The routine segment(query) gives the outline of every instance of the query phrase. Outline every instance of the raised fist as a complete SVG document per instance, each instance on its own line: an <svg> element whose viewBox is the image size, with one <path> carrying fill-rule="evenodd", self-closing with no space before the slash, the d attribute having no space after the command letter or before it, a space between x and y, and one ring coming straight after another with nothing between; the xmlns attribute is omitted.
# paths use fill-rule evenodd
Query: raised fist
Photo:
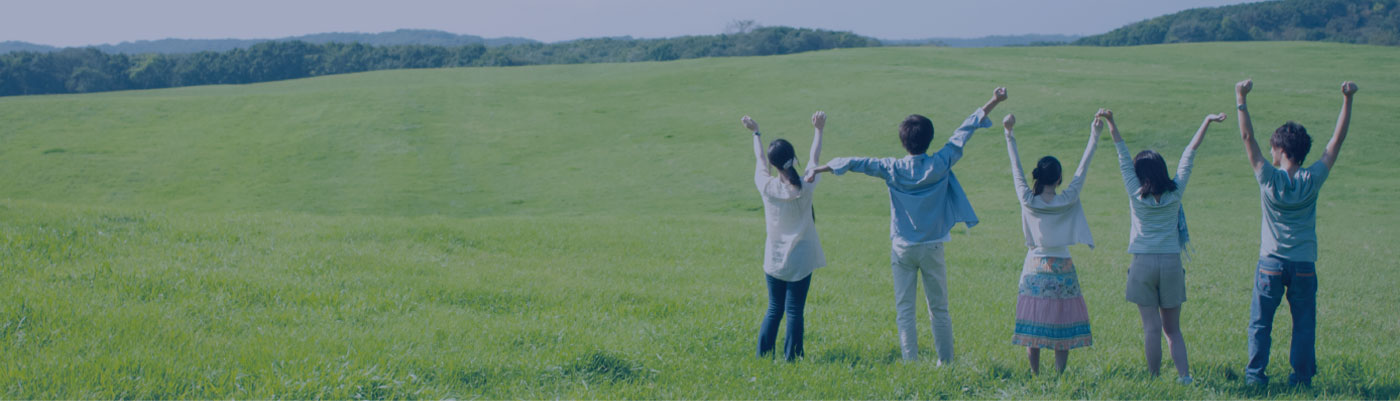
<svg viewBox="0 0 1400 401"><path fill-rule="evenodd" d="M1345 96L1349 97L1356 93L1359 89L1355 83L1351 81L1347 81L1342 84L1342 92Z"/></svg>
<svg viewBox="0 0 1400 401"><path fill-rule="evenodd" d="M746 115L741 118L741 121L745 127L749 130L753 132L758 132L759 128L757 123L750 118L750 117Z"/></svg>
<svg viewBox="0 0 1400 401"><path fill-rule="evenodd" d="M826 121L826 114L822 111L818 111L813 114L811 119L813 124L816 129L823 129Z"/></svg>
<svg viewBox="0 0 1400 401"><path fill-rule="evenodd" d="M1016 121L1014 114L1007 114L1003 120L1003 125L1006 130L1012 130L1014 125L1015 125Z"/></svg>
<svg viewBox="0 0 1400 401"><path fill-rule="evenodd" d="M1247 79L1237 83L1235 88L1237 95L1243 96L1248 94L1252 89L1252 79Z"/></svg>

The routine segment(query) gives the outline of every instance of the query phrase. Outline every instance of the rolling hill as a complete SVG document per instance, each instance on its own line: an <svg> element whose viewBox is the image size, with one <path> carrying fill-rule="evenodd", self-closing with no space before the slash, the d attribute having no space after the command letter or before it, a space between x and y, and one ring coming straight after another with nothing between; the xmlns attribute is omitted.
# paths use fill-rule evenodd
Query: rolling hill
<svg viewBox="0 0 1400 401"><path fill-rule="evenodd" d="M862 48L769 57L737 57L637 63L382 71L245 85L0 98L0 397L21 399L406 398L916 398L1389 399L1400 396L1399 321L1382 306L1400 304L1391 275L1399 241L1395 155L1400 55L1389 47L1275 41L1129 47L943 48ZM889 277L888 202L882 183L864 176L827 177L817 193L820 236L830 264L816 273L808 302L806 360L790 365L753 357L753 340L765 300L760 265L764 217L752 184L750 137L737 120L752 114L768 139L783 137L806 150L815 109L829 113L824 156L900 156L894 125L911 112L930 116L939 142L998 85L1011 90L992 118L1015 112L1023 160L1056 154L1072 172L1097 107L1113 108L1132 149L1154 148L1174 162L1204 115L1233 109L1232 83L1247 76L1257 82L1250 103L1260 132L1292 119L1310 128L1319 147L1337 115L1342 79L1360 82L1350 136L1319 203L1319 333L1320 373L1311 389L1250 387L1243 383L1245 317L1258 247L1259 197L1232 122L1213 127L1199 153L1185 203L1194 242L1183 318L1196 385L1183 386L1145 374L1137 309L1122 301L1129 219L1110 139L1104 138L1091 167L1083 201L1098 249L1073 248L1093 324L1094 347L1073 351L1067 373L1032 377L1025 371L1025 349L1009 345L1018 272L1025 252L1000 129L979 131L956 170L983 223L954 230L947 256L958 357L952 367L898 363ZM1288 319L1280 313L1271 376L1287 375Z"/></svg>

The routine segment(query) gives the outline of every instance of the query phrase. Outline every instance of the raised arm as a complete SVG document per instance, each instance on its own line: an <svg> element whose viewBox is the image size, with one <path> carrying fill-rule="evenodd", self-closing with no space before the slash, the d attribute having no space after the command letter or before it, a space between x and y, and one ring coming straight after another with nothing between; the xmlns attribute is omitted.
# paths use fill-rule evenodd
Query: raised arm
<svg viewBox="0 0 1400 401"><path fill-rule="evenodd" d="M1100 109L1096 116L1105 120L1106 124L1109 128L1115 143L1115 148L1119 161L1120 171L1126 191L1131 195L1133 194L1140 188L1141 184L1136 174L1132 158L1114 120L1112 111L1107 109Z"/></svg>
<svg viewBox="0 0 1400 401"><path fill-rule="evenodd" d="M1096 114L1096 118L1100 118L1104 120L1109 128L1113 140L1120 143L1124 141L1120 134L1115 122L1113 118L1113 114L1111 110L1101 108Z"/></svg>
<svg viewBox="0 0 1400 401"><path fill-rule="evenodd" d="M1008 154L1012 171L1013 184L1018 198L1021 203L1029 202L1033 196L1033 194L1026 182L1017 147L1013 131L1013 127L1015 123L1015 118L1013 114L1008 114L1003 121L1004 130Z"/></svg>
<svg viewBox="0 0 1400 401"><path fill-rule="evenodd" d="M1176 176L1174 180L1180 193L1184 193L1188 183L1193 167L1195 154L1202 142L1209 125L1213 122L1222 122L1227 118L1224 113L1208 115L1204 118L1201 125L1191 141L1183 152L1177 166Z"/></svg>
<svg viewBox="0 0 1400 401"><path fill-rule="evenodd" d="M1063 193L1069 199L1077 198L1084 184L1089 166L1099 140L1104 123L1103 119L1098 118L1097 114L1091 124L1090 134L1086 148L1076 169L1076 171L1070 183Z"/></svg>
<svg viewBox="0 0 1400 401"><path fill-rule="evenodd" d="M1250 164L1257 176L1260 171L1267 163L1261 151L1255 138L1252 123L1246 102L1247 95L1252 89L1252 78L1236 83L1235 89L1237 101L1238 118L1241 136L1245 146L1245 150Z"/></svg>
<svg viewBox="0 0 1400 401"><path fill-rule="evenodd" d="M1342 83L1342 92L1344 96L1343 104L1336 124L1333 136L1328 143L1324 154L1321 159L1330 170L1334 164L1338 156L1342 144L1345 139L1348 132L1351 115L1353 95L1359 90L1358 86L1350 81Z"/></svg>
<svg viewBox="0 0 1400 401"><path fill-rule="evenodd" d="M741 121L745 127L753 133L753 148L756 161L756 175L772 176L766 158L766 150L762 143L761 137L758 124L746 115L741 118Z"/></svg>
<svg viewBox="0 0 1400 401"><path fill-rule="evenodd" d="M823 111L817 111L812 116L812 122L815 128L814 137L809 156L808 165L809 169L813 167L820 166L820 155L822 143L822 139L826 116Z"/></svg>
<svg viewBox="0 0 1400 401"><path fill-rule="evenodd" d="M1203 120L1198 130L1189 144L1188 149L1193 151L1198 149L1202 143L1204 137L1209 125L1213 122L1224 122L1227 117L1224 113L1207 115Z"/></svg>
<svg viewBox="0 0 1400 401"><path fill-rule="evenodd" d="M993 96L981 109L984 114L989 114L999 103L1005 101L1008 97L1007 89L1003 87L999 87L994 90Z"/></svg>

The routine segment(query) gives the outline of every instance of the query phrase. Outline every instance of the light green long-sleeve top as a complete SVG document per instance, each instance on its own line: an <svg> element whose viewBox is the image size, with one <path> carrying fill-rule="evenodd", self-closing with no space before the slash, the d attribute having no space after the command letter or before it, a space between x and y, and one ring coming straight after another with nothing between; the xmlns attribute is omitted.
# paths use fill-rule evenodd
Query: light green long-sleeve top
<svg viewBox="0 0 1400 401"><path fill-rule="evenodd" d="M1115 145L1117 152L1124 185L1128 195L1131 212L1131 225L1128 252L1136 254L1159 253L1182 253L1182 240L1180 231L1182 211L1181 202L1192 168L1195 151L1189 147L1183 152L1177 167L1175 182L1177 186L1175 190L1164 193L1158 198L1151 196L1141 197L1141 184L1134 169L1133 158L1124 142L1115 141Z"/></svg>

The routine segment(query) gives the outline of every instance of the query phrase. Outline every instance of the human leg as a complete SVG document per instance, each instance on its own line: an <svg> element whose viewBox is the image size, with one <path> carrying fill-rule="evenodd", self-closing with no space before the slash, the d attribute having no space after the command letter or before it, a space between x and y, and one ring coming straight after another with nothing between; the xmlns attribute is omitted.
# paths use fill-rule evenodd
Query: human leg
<svg viewBox="0 0 1400 401"><path fill-rule="evenodd" d="M1165 334L1173 361L1179 377L1190 377L1186 346L1180 328L1180 319L1181 307L1176 308L1164 308L1160 310L1163 334Z"/></svg>
<svg viewBox="0 0 1400 401"><path fill-rule="evenodd" d="M1057 371L1062 373L1066 368L1069 354L1069 350L1055 350L1055 367Z"/></svg>
<svg viewBox="0 0 1400 401"><path fill-rule="evenodd" d="M905 260L909 252L904 248L897 245L891 251L891 260L896 312L896 322L900 343L902 358L907 361L918 360L918 344L915 320L915 303L917 295L918 274L917 265L909 263Z"/></svg>
<svg viewBox="0 0 1400 401"><path fill-rule="evenodd" d="M923 281L927 304L930 316L935 345L940 364L952 362L954 355L954 338L949 306L943 243L929 244L922 257L920 270Z"/></svg>
<svg viewBox="0 0 1400 401"><path fill-rule="evenodd" d="M1253 287L1250 315L1248 350L1249 357L1245 375L1248 382L1261 385L1268 384L1267 370L1271 345L1271 333L1276 309L1280 304L1284 289L1284 280L1282 262L1269 259L1260 261L1257 266L1254 289Z"/></svg>
<svg viewBox="0 0 1400 401"><path fill-rule="evenodd" d="M1144 339L1144 350L1149 373L1153 376L1158 376L1161 362L1161 337L1162 323L1158 308L1154 306L1138 306L1143 327Z"/></svg>
<svg viewBox="0 0 1400 401"><path fill-rule="evenodd" d="M1039 373L1040 357L1041 349L1036 347L1027 347L1027 353L1029 365L1031 370L1032 374L1038 375Z"/></svg>
<svg viewBox="0 0 1400 401"><path fill-rule="evenodd" d="M762 357L772 352L774 348L777 335L777 329L783 314L788 283L765 274L769 297L769 304L760 326L758 342L757 356Z"/></svg>
<svg viewBox="0 0 1400 401"><path fill-rule="evenodd" d="M785 360L792 361L803 356L803 337L805 326L805 304L812 276L808 275L807 277L795 282L789 283L786 294L786 313L788 321L787 326L784 351Z"/></svg>
<svg viewBox="0 0 1400 401"><path fill-rule="evenodd" d="M1289 268L1290 280L1286 293L1293 321L1290 360L1294 372L1289 379L1289 384L1300 385L1311 385L1311 381L1316 372L1315 343L1317 275L1313 263L1295 263Z"/></svg>

